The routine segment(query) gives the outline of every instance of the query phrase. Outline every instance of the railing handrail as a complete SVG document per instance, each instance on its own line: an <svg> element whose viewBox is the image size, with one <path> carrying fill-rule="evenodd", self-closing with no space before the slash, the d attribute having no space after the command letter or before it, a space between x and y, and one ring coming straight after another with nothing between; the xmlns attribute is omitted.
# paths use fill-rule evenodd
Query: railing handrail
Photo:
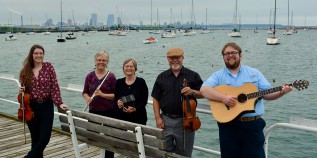
<svg viewBox="0 0 317 158"><path fill-rule="evenodd" d="M66 87L60 86L60 89L68 91L81 92L82 92L82 89L78 89L82 86L74 84L73 84L68 84L68 86ZM194 146L194 150L200 151L206 153L217 155L220 155L220 152L218 151L197 146ZM0 79L15 81L19 87L20 85L20 84L18 80L13 77L15 76L11 75L6 75L0 74ZM207 114L211 114L210 110L200 109L195 110L199 113ZM2 101L3 101L11 103L18 105L19 105L19 103L14 101L9 100L1 98L0 99ZM54 114L59 115L65 115L65 114L57 112L54 112ZM150 99L149 101L148 99L148 104L149 104L153 105L153 101Z"/></svg>
<svg viewBox="0 0 317 158"><path fill-rule="evenodd" d="M265 135L265 140L264 149L266 154L266 158L268 157L268 139L273 130L280 128L287 128L294 129L311 132L316 132L317 134L317 120L311 120L299 118L291 118L291 119L290 123L276 123L272 125L266 130ZM218 151L201 147L197 146L194 146L194 150L200 151L206 153L216 155L220 155L222 154ZM69 91L82 92L82 89L75 88L77 87L81 87L77 85L72 84L68 84L68 87L64 87L60 86L60 90L61 89ZM8 75L4 75L0 74L0 79L15 81L16 82L19 87L21 85L20 84L18 80L13 77ZM195 110L199 113L206 114L211 114L210 110L200 109ZM19 103L17 102L1 98L0 99L2 101L3 101L19 105ZM54 112L54 114L59 115L66 115L58 112ZM149 100L147 104L153 104L153 100ZM81 118L76 118L79 119Z"/></svg>

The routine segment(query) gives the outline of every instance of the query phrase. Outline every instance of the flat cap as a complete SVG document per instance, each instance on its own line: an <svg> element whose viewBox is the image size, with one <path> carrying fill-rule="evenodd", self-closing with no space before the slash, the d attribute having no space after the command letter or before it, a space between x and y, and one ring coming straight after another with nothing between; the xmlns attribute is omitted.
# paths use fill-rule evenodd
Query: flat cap
<svg viewBox="0 0 317 158"><path fill-rule="evenodd" d="M184 52L182 49L178 48L173 48L169 49L167 53L167 57L168 57L183 56Z"/></svg>

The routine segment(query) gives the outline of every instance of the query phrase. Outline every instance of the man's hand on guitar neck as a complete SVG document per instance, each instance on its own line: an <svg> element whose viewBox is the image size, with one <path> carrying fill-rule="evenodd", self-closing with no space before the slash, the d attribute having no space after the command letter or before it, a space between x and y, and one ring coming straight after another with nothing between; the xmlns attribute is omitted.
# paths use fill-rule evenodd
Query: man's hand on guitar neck
<svg viewBox="0 0 317 158"><path fill-rule="evenodd" d="M283 97L283 95L292 91L293 87L286 83L283 85L282 91L281 89L280 94L282 95Z"/></svg>

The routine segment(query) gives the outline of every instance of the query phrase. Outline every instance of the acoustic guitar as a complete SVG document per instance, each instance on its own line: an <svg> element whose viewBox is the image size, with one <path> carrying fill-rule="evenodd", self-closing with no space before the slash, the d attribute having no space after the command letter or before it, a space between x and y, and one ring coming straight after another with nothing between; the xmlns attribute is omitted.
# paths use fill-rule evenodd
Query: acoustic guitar
<svg viewBox="0 0 317 158"><path fill-rule="evenodd" d="M216 91L221 93L224 94L232 96L237 98L235 103L233 106L229 106L222 103L224 102L212 101L210 101L210 106L213 117L219 122L222 123L228 123L240 117L244 114L247 113L251 113L255 111L255 103L258 98L267 94L273 93L282 90L283 85L278 87L267 89L268 90L259 91L256 85L252 83L247 83L241 86L237 87L236 87L225 85L220 85L216 87L215 88ZM309 82L305 80L297 80L291 84L287 84L299 90L301 90L306 88L309 86Z"/></svg>

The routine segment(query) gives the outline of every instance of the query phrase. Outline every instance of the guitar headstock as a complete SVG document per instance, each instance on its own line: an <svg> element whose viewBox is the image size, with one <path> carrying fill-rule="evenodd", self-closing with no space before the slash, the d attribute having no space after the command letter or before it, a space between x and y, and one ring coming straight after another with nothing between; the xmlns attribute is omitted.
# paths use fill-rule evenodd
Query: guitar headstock
<svg viewBox="0 0 317 158"><path fill-rule="evenodd" d="M292 86L299 90L307 89L309 85L309 81L305 80L297 80L293 82Z"/></svg>

